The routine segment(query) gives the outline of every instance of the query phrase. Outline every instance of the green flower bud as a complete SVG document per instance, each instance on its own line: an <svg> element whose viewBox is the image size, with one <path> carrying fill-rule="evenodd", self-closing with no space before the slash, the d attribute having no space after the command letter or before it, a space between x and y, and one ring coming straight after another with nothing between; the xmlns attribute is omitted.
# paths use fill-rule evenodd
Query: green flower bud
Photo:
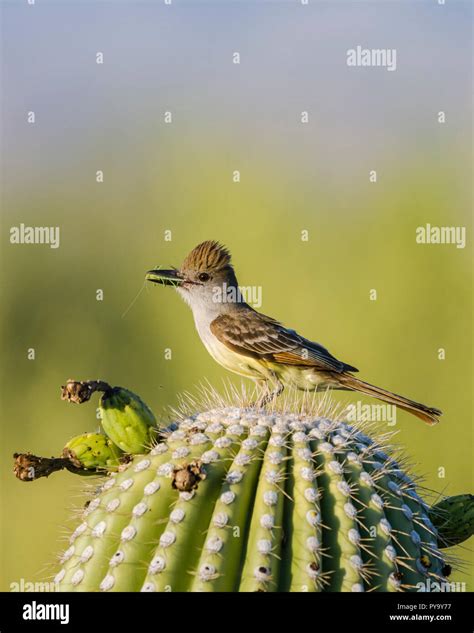
<svg viewBox="0 0 474 633"><path fill-rule="evenodd" d="M459 544L466 540L474 534L474 495L468 494L462 494L454 496L447 497L432 507L430 511L430 518L438 531L440 541L447 547Z"/></svg>
<svg viewBox="0 0 474 633"><path fill-rule="evenodd" d="M102 425L105 432L110 439L126 453L137 454L150 447L153 437L153 428L156 424L155 416L146 404L135 393L120 387L114 387L102 394L99 405Z"/></svg>
<svg viewBox="0 0 474 633"><path fill-rule="evenodd" d="M79 469L74 471L80 474L93 474L103 469L109 469L118 467L122 451L108 438L105 435L97 433L85 433L71 439L66 445L63 450L63 457L69 459L74 469Z"/></svg>

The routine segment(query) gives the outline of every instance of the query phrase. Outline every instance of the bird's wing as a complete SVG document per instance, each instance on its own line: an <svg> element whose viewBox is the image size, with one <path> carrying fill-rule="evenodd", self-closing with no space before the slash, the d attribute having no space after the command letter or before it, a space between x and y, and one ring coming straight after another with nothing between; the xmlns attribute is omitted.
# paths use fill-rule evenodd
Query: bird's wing
<svg viewBox="0 0 474 633"><path fill-rule="evenodd" d="M225 314L218 317L210 324L211 331L221 343L236 352L250 357L263 359L283 364L313 367L321 370L341 372L346 371L357 371L357 369L338 360L325 348L317 343L308 340L300 336L293 330L288 329L278 322L251 309L241 310L234 315Z"/></svg>

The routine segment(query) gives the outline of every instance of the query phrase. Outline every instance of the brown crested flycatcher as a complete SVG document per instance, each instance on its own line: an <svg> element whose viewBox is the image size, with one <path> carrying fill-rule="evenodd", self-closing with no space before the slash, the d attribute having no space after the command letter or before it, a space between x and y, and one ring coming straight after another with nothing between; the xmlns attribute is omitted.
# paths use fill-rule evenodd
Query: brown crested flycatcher
<svg viewBox="0 0 474 633"><path fill-rule="evenodd" d="M352 375L359 370L354 367L338 360L324 347L303 337L274 319L258 312L242 300L229 251L216 241L207 241L200 244L190 252L179 269L165 270L157 269L147 272L146 279L153 282L174 286L192 310L197 330L202 341L213 358L227 369L266 386L267 393L259 402L264 404L280 394L285 385L311 391L329 388L351 390L365 394L396 406L416 416L429 424L437 424L441 411L414 401L363 381ZM268 384L273 384L274 390L270 391Z"/></svg>

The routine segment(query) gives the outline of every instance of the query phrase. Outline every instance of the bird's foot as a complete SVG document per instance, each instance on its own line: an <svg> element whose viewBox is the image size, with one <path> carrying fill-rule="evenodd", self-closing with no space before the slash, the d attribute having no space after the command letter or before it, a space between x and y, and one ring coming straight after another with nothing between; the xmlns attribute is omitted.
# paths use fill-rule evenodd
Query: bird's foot
<svg viewBox="0 0 474 633"><path fill-rule="evenodd" d="M272 392L267 388L265 391L255 403L255 408L262 408L271 403L280 395L284 388L284 385L280 382L278 382L276 387Z"/></svg>

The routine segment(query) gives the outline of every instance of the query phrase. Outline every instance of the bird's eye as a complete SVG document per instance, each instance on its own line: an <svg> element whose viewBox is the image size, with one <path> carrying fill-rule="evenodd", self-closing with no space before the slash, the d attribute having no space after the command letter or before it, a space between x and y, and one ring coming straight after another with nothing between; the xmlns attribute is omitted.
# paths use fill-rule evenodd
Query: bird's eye
<svg viewBox="0 0 474 633"><path fill-rule="evenodd" d="M203 272L198 275L198 279L202 282L205 282L209 280L210 279L210 275L207 273Z"/></svg>

